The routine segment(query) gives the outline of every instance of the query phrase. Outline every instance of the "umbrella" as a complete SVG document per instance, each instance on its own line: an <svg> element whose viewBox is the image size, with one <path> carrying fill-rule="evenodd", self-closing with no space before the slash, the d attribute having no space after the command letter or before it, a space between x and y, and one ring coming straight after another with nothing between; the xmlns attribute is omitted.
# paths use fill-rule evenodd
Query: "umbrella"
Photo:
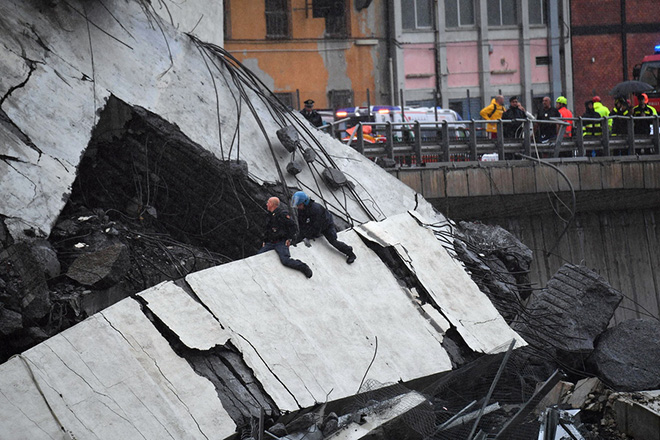
<svg viewBox="0 0 660 440"><path fill-rule="evenodd" d="M626 96L632 93L640 93L648 91L653 90L653 86L641 81L633 80L625 81L618 84L610 91L610 95L615 96Z"/></svg>

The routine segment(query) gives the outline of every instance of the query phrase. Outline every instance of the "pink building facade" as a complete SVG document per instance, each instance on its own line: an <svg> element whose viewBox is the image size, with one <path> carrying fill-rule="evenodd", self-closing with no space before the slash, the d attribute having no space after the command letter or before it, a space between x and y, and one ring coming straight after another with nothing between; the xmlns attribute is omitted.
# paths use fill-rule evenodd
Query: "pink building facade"
<svg viewBox="0 0 660 440"><path fill-rule="evenodd" d="M534 113L543 96L551 96L552 100L561 95L572 97L573 89L570 40L561 22L570 22L568 0L395 0L394 5L394 38L397 43L393 65L393 87L398 91L403 90L405 105L420 105L431 106L437 103L442 107L455 109L465 118L478 118L478 111L496 95L503 94L508 105L508 97L518 96L528 111ZM400 104L400 93L393 93L398 99L396 103Z"/></svg>

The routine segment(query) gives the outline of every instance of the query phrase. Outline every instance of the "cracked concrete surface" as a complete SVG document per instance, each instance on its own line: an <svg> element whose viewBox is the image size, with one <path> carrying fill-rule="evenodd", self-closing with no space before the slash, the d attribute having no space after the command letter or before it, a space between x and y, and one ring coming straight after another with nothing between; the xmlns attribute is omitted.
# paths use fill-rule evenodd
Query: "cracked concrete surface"
<svg viewBox="0 0 660 440"><path fill-rule="evenodd" d="M0 421L3 437L15 439L35 438L35 431L54 438L66 438L60 429L60 424L78 438L143 438L147 439L224 438L232 434L236 427L219 402L214 387L205 379L197 375L186 361L177 356L166 341L146 318L135 300L127 299L23 354L30 370L20 366L17 358L0 366Z"/></svg>
<svg viewBox="0 0 660 440"><path fill-rule="evenodd" d="M133 299L127 298L0 366L0 425L2 435L12 439L53 438L227 438L235 433L239 417L264 407L287 412L354 395L366 376L384 384L416 379L453 368L451 359L442 344L445 331L455 327L471 348L484 353L517 337L491 313L474 284L433 237L404 211L417 207L430 224L440 216L410 189L367 159L321 132L302 133L303 142L315 146L319 169L334 164L356 183L356 192L343 196L320 184L317 193L345 201L345 206L331 205L337 215L349 214L357 223L404 214L382 224L369 224L359 232L382 246L391 246L435 301L432 310L420 304L354 230L339 235L356 250L359 259L351 265L321 238L310 248L291 248L292 256L308 263L314 272L312 280L282 266L272 251L186 276L192 295L173 283L160 284ZM31 1L7 0L0 3L0 69L3 121L0 125L0 189L8 195L0 205L0 213L12 237L19 240L31 233L46 237L69 195L80 161L110 97L157 114L206 151L222 160L239 158L248 164L251 179L258 184L279 182L277 166L284 167L291 157L275 137L279 126L265 103L251 89L247 93L266 132L265 138L246 105L236 111L237 93L226 70L205 69L209 50L163 21L156 27L137 0L115 2L111 15L101 2L51 0L39 11ZM316 173L310 168L282 183L290 186L315 188ZM468 321L495 321L488 326L462 325Z"/></svg>
<svg viewBox="0 0 660 440"><path fill-rule="evenodd" d="M471 349L477 352L492 353L506 350L508 341L515 339L518 346L526 345L525 341L509 327L490 301L471 280L463 267L450 256L430 230L420 227L415 217L404 213L381 222L372 222L359 226L356 231L370 241L374 236L378 237L378 242L384 242L396 249L403 261L415 275L434 301L434 305L456 329Z"/></svg>

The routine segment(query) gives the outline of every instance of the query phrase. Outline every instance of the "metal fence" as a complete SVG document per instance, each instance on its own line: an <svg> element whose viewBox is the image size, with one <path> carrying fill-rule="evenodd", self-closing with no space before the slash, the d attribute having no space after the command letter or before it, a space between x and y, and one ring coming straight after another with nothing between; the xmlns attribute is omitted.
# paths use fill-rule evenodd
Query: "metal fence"
<svg viewBox="0 0 660 440"><path fill-rule="evenodd" d="M497 133L503 133L506 124L523 124L517 137L499 136L493 140L485 137L485 125L494 121L479 120L430 122L384 123L361 122L351 134L339 129L342 120L320 128L355 148L359 152L372 159L389 158L402 165L421 165L434 162L491 160L516 160L524 155L542 158L562 157L613 156L643 154L655 154L660 151L659 116L625 117L617 116L598 119L577 118L545 120L497 120ZM534 135L543 123L558 126L557 136L549 141L541 142ZM608 119L623 118L627 123L627 134L612 134L608 128ZM584 134L584 126L600 124L603 133L597 135ZM635 127L642 124L648 126L650 121L649 134L635 134ZM571 136L565 134L566 128L573 125ZM365 127L371 127L371 133L365 135Z"/></svg>

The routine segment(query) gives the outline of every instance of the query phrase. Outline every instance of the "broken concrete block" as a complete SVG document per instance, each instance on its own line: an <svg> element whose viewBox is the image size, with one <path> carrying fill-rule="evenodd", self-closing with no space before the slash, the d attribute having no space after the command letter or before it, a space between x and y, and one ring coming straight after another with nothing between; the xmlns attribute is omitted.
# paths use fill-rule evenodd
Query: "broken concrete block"
<svg viewBox="0 0 660 440"><path fill-rule="evenodd" d="M22 322L22 315L19 313L12 310L7 309L3 307L0 307L0 335L9 335L23 327Z"/></svg>
<svg viewBox="0 0 660 440"><path fill-rule="evenodd" d="M600 377L615 389L625 391L660 389L660 346L658 342L660 338L660 323L656 321L636 319L638 320L629 320L609 329L600 337L589 362L594 365Z"/></svg>
<svg viewBox="0 0 660 440"><path fill-rule="evenodd" d="M545 396L539 403L536 408L535 413L538 414L542 413L545 409L552 406L559 405L566 397L570 391L574 387L572 383L564 381L559 381ZM538 383L537 390L543 385Z"/></svg>
<svg viewBox="0 0 660 440"><path fill-rule="evenodd" d="M288 163L286 167L286 171L290 174L294 176L298 174L302 171L302 167L299 163L295 161L292 161Z"/></svg>
<svg viewBox="0 0 660 440"><path fill-rule="evenodd" d="M277 423L267 430L267 431L276 437L283 437L288 434L284 424L282 423Z"/></svg>
<svg viewBox="0 0 660 440"><path fill-rule="evenodd" d="M586 378L578 381L574 388L572 394L564 401L572 408L576 409L583 408L585 404L590 398L590 394L598 394L602 392L604 387L602 382L596 377L592 377L590 378Z"/></svg>
<svg viewBox="0 0 660 440"><path fill-rule="evenodd" d="M329 187L333 189L337 189L343 186L347 185L348 181L344 173L339 170L332 168L327 168L322 171L322 176L325 182Z"/></svg>
<svg viewBox="0 0 660 440"><path fill-rule="evenodd" d="M303 151L303 156L304 160L308 163L313 163L316 158L316 153L310 146Z"/></svg>
<svg viewBox="0 0 660 440"><path fill-rule="evenodd" d="M280 129L276 132L278 138L284 147L290 152L294 152L299 144L299 137L295 127L291 126L287 126Z"/></svg>
<svg viewBox="0 0 660 440"><path fill-rule="evenodd" d="M98 251L84 254L76 259L72 264L67 273L68 277L86 286L92 286L96 288L104 288L109 287L117 283L124 277L128 270L130 265L129 254L125 244L117 243L106 247Z"/></svg>
<svg viewBox="0 0 660 440"><path fill-rule="evenodd" d="M47 240L42 239L38 239L31 243L31 251L37 262L44 272L47 279L54 278L60 275L61 266L54 248Z"/></svg>
<svg viewBox="0 0 660 440"><path fill-rule="evenodd" d="M581 367L594 348L594 341L606 328L623 296L621 292L613 288L598 274L583 266L565 264L548 282L546 288L531 295L525 311L525 319L514 323L512 327L523 336L529 344L547 351L566 364Z"/></svg>
<svg viewBox="0 0 660 440"><path fill-rule="evenodd" d="M26 242L18 242L7 249L7 256L20 280L23 288L17 293L21 298L15 298L19 304L22 314L29 319L38 319L43 317L50 311L51 305L48 288L43 270L32 253L30 244Z"/></svg>
<svg viewBox="0 0 660 440"><path fill-rule="evenodd" d="M628 393L618 395L613 403L613 407L616 420L617 429L635 439L650 439L655 440L660 439L660 391L656 390L630 394Z"/></svg>

